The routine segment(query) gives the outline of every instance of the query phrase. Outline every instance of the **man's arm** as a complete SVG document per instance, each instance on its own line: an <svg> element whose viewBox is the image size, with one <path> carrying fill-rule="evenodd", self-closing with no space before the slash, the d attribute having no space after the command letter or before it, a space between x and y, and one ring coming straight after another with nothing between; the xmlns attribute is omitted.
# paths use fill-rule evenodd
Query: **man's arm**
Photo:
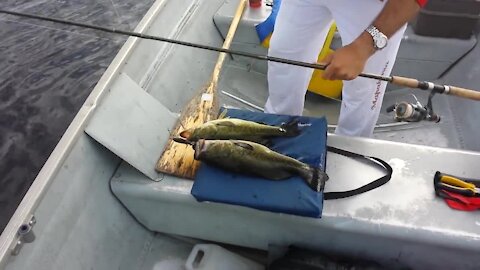
<svg viewBox="0 0 480 270"><path fill-rule="evenodd" d="M323 78L331 80L350 80L354 79L363 71L365 64L369 57L375 54L374 43L371 35L364 31L354 42L340 49L325 58L323 63L328 65L324 73ZM401 28L406 23L417 14L420 9L426 2L426 0L388 0L383 9L377 17L372 23L375 26L389 38Z"/></svg>

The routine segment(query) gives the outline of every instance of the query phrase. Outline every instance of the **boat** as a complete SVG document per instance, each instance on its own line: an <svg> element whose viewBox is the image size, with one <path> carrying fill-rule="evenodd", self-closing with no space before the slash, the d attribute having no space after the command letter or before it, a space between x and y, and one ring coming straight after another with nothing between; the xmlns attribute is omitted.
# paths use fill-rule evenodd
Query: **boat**
<svg viewBox="0 0 480 270"><path fill-rule="evenodd" d="M154 167L171 128L185 104L209 79L219 53L134 37L129 37L79 111L38 175L0 237L0 269L181 269L197 244L214 243L266 266L272 246L282 247L294 245L319 251L372 260L392 269L480 269L480 222L476 213L452 210L434 191L433 180L436 170L467 177L478 177L480 156L475 127L466 124L479 122L474 118L480 110L476 103L455 97L438 95L433 98L436 112L442 115L442 122L398 122L385 110L389 106L405 100L413 102L412 94L425 103L429 92L391 87L387 90L380 119L373 138L346 137L328 133L328 144L385 160L394 168L392 178L388 184L358 196L325 202L322 217L317 219L265 211L229 204L197 201L191 194L193 181L155 172ZM405 35L393 74L474 88L479 85L478 66L480 51L475 34L467 40L417 35L410 25ZM156 0L134 31L214 46L222 45L238 2L233 0ZM226 107L260 112L267 95L265 61L233 56L226 59L219 83L221 103ZM351 189L381 174L377 169L329 153L327 172L334 181L325 186L327 191ZM264 20L272 9L264 4L261 9L246 8L231 48L254 53L266 54L255 33L255 25ZM304 115L327 117L331 132L335 126L340 100L308 92ZM335 35L331 47L339 46L339 37Z"/></svg>

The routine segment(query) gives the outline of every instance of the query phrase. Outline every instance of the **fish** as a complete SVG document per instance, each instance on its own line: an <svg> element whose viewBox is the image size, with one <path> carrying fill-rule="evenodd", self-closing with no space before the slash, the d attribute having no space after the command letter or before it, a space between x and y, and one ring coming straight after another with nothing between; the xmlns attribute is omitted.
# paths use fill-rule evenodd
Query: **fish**
<svg viewBox="0 0 480 270"><path fill-rule="evenodd" d="M216 167L235 173L258 176L271 180L284 180L296 176L300 176L312 190L319 192L323 190L326 182L330 177L318 167L312 166L291 157L272 150L264 145L250 141L238 140L210 140L200 139L196 142L192 142L180 137L176 137L172 139L177 143L191 144L194 150L194 159Z"/></svg>
<svg viewBox="0 0 480 270"><path fill-rule="evenodd" d="M270 140L275 137L293 137L297 136L301 133L298 124L298 120L292 120L279 126L273 126L261 123L235 118L226 118L209 121L197 127L184 130L178 135L183 138L189 141L194 142L201 139L216 140L230 140L228 139L250 141L266 145L270 145L271 141Z"/></svg>

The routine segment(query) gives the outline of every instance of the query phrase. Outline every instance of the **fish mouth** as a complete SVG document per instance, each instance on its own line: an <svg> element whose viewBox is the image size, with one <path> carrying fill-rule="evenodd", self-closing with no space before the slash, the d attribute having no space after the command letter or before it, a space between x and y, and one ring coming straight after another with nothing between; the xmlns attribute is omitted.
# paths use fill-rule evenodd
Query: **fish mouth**
<svg viewBox="0 0 480 270"><path fill-rule="evenodd" d="M207 149L205 140L201 139L196 142L194 147L195 149L194 157L196 160L200 160L203 157L206 150Z"/></svg>
<svg viewBox="0 0 480 270"><path fill-rule="evenodd" d="M191 137L192 133L191 131L187 129L187 130L182 131L179 135L184 138L189 139Z"/></svg>

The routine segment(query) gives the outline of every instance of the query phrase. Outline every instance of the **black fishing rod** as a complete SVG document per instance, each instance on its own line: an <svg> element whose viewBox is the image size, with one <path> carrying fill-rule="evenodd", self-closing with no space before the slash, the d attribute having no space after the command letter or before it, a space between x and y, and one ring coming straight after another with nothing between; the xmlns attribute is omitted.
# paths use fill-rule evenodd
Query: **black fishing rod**
<svg viewBox="0 0 480 270"><path fill-rule="evenodd" d="M262 60L310 68L321 70L325 70L327 66L316 63L310 63L256 54L212 46L205 45L189 42L166 38L128 31L76 22L55 18L18 12L0 9L0 13L35 19L85 28L111 33L159 41L196 48L242 56ZM480 100L480 92L473 90L452 86L435 84L427 81L420 81L415 79L397 76L385 76L368 73L361 73L357 76L389 82L400 86L425 90L431 90L441 94L453 95L474 100Z"/></svg>

